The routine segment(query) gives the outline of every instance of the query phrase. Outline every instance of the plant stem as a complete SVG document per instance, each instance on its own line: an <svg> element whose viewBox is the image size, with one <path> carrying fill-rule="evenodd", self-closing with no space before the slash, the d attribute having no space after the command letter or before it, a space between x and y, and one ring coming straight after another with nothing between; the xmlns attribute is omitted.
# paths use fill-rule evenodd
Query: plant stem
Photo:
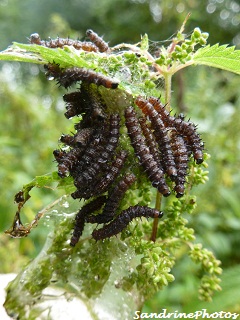
<svg viewBox="0 0 240 320"><path fill-rule="evenodd" d="M158 218L154 218L153 226L152 228L152 232L150 240L154 242L156 241L157 232L158 224L158 220L159 220ZM155 209L159 211L160 211L161 206L162 194L157 191L155 203Z"/></svg>
<svg viewBox="0 0 240 320"><path fill-rule="evenodd" d="M172 74L170 73L166 73L164 74L165 82L165 100L166 108L170 113L171 107L171 90L172 78Z"/></svg>

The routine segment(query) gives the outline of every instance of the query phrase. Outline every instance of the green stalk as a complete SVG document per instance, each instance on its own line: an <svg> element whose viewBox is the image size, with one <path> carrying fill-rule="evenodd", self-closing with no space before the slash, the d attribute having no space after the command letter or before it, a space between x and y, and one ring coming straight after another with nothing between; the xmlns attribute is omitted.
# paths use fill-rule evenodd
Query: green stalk
<svg viewBox="0 0 240 320"><path fill-rule="evenodd" d="M158 224L158 220L159 220L158 218L154 218L152 230L152 234L151 235L150 240L154 242L156 241L157 232ZM162 198L162 194L161 193L157 191L156 196L155 205L155 209L159 211L160 211Z"/></svg>
<svg viewBox="0 0 240 320"><path fill-rule="evenodd" d="M166 108L170 113L171 107L171 93L172 77L172 73L167 73L167 71L164 75L165 81L165 100Z"/></svg>

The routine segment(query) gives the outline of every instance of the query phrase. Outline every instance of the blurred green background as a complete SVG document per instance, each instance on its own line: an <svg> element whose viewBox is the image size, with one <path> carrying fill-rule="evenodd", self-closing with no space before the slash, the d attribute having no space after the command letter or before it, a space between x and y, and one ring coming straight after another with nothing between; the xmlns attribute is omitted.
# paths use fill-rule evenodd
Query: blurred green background
<svg viewBox="0 0 240 320"><path fill-rule="evenodd" d="M189 312L206 308L210 311L223 310L240 313L240 139L240 79L237 75L207 67L192 67L178 73L173 80L173 105L176 112L184 112L197 124L211 158L209 162L209 183L192 190L197 196L198 205L195 216L189 222L196 231L197 240L212 251L221 260L224 272L222 278L223 291L215 295L212 304L200 302L197 297L198 276L200 272L185 255L173 270L176 281L145 304L145 312L161 312L162 308ZM111 46L122 42L137 43L142 35L147 32L153 47L172 37L180 27L187 14L191 13L185 29L188 34L196 27L210 34L209 43L230 44L240 48L240 1L222 0L197 1L163 0L70 0L66 1L52 0L0 0L0 50L3 50L14 41L27 43L30 34L36 32L44 39L57 36L83 39L87 28L91 28L109 42ZM26 183L30 182L35 176L44 174L56 169L56 165L53 161L52 151L57 148L60 135L69 131L71 124L63 115L62 91L52 82L46 81L42 68L34 65L0 62L0 149L0 195L0 273L18 272L25 263L37 255L43 245L48 229L41 225L26 239L10 239L2 232L10 227L16 208L13 201L15 193ZM36 212L59 196L61 191L46 190L35 190L32 194L32 200L24 207L25 222L31 220Z"/></svg>

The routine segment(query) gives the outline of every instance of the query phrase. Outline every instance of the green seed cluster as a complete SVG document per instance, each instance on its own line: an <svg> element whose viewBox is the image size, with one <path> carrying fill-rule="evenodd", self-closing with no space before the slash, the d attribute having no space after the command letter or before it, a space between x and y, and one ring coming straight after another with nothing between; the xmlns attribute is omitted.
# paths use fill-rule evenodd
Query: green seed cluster
<svg viewBox="0 0 240 320"><path fill-rule="evenodd" d="M219 284L221 280L219 279L219 275L221 275L222 271L221 267L220 266L221 262L215 258L212 252L207 249L203 248L201 244L195 244L189 254L192 260L196 263L200 263L202 269L205 273L201 280L201 282L199 290L199 295L200 299L206 301L210 301L212 300L212 296L214 291L219 291L222 289L221 288Z"/></svg>
<svg viewBox="0 0 240 320"><path fill-rule="evenodd" d="M161 243L155 243L147 241L148 240L141 239L136 246L136 252L142 256L140 263L135 269L129 276L123 278L121 282L121 286L123 289L128 291L132 289L135 284L138 291L143 298L146 299L150 298L153 294L162 289L175 279L173 275L170 273L173 266L175 262L175 260L167 251L162 249Z"/></svg>

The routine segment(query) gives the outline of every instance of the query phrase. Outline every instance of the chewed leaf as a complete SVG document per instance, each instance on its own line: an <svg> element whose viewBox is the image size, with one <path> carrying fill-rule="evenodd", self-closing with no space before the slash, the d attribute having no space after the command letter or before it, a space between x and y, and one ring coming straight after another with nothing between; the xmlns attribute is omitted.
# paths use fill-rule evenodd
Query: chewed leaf
<svg viewBox="0 0 240 320"><path fill-rule="evenodd" d="M29 193L34 187L41 188L55 189L53 183L57 183L58 187L59 187L65 190L66 194L68 194L72 191L72 178L71 177L67 177L63 179L59 177L57 172L51 172L53 173L44 174L46 175L37 176L29 183L24 185L22 189L25 201L30 198Z"/></svg>
<svg viewBox="0 0 240 320"><path fill-rule="evenodd" d="M13 43L13 45L8 48L0 53L0 60L12 61L27 62L41 64L53 63L59 64L63 67L71 67L73 66L90 68L91 69L95 67L95 65L85 59L85 52L77 50L72 47L56 48L54 49L34 44L29 44Z"/></svg>
<svg viewBox="0 0 240 320"><path fill-rule="evenodd" d="M72 192L72 180L69 176L64 179L60 179L57 172L46 174L41 176L37 176L29 183L24 185L22 189L15 196L15 202L18 208L16 212L12 226L4 232L14 238L20 238L28 236L32 229L32 228L36 227L39 221L45 213L50 208L59 201L59 199L55 201L44 209L38 212L33 220L28 224L24 225L21 221L21 211L26 202L31 198L30 192L34 187L41 188L50 188L54 189L53 183L58 183L59 188L64 188L66 195Z"/></svg>
<svg viewBox="0 0 240 320"><path fill-rule="evenodd" d="M207 65L213 67L219 68L225 70L239 74L240 74L240 50L235 50L235 46L229 47L226 45L219 46L217 43L216 45L212 46L209 45L205 47L200 49L194 54L193 59L194 63L196 64Z"/></svg>
<svg viewBox="0 0 240 320"><path fill-rule="evenodd" d="M30 63L43 64L47 63L47 61L42 59L42 57L40 57L40 55L30 52L31 51L27 52L26 50L18 48L9 47L9 48L1 52L0 53L0 60L13 61L25 62Z"/></svg>

